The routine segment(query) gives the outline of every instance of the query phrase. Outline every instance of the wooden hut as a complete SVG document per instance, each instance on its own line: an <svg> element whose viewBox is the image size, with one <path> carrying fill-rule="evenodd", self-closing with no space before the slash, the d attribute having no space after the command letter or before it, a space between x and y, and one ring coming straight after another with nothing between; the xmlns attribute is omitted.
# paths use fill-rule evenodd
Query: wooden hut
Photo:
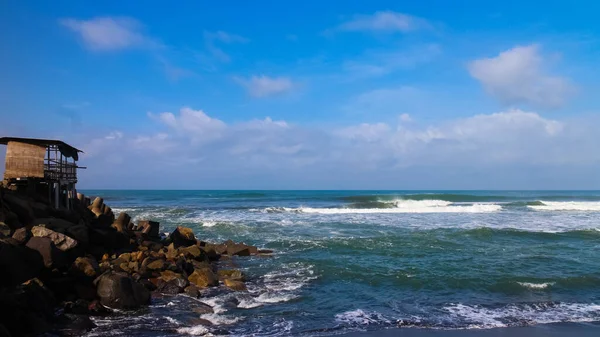
<svg viewBox="0 0 600 337"><path fill-rule="evenodd" d="M8 137L4 137L0 139L0 144L7 145L4 178L9 186L17 190L25 190L29 193L34 193L38 195L46 195L49 202L57 208L71 208L71 200L76 198L77 168L83 168L76 165L82 151L61 141L55 140Z"/></svg>

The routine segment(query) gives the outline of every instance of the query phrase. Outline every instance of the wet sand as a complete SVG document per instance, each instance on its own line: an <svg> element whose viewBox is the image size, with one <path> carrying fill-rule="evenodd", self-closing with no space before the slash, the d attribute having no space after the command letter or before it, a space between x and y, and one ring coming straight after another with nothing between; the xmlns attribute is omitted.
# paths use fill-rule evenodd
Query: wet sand
<svg viewBox="0 0 600 337"><path fill-rule="evenodd" d="M375 331L357 332L341 335L345 337L369 337L374 336L391 337L395 336L408 337L473 337L477 336L488 337L551 337L566 336L589 337L595 337L600 336L600 322L592 323L566 323L539 325L528 327L518 327L475 330L442 330L409 328L401 328Z"/></svg>

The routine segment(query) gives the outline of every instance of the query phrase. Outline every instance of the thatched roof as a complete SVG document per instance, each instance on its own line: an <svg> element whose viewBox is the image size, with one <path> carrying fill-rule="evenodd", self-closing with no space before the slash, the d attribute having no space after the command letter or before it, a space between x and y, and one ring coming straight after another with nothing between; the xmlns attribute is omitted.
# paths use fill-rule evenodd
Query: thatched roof
<svg viewBox="0 0 600 337"><path fill-rule="evenodd" d="M0 140L0 144L6 145L10 142L16 142L46 147L52 145L57 146L59 150L65 157L72 158L77 161L78 159L78 153L84 152L80 150L59 140L38 139L30 138L6 137L2 137Z"/></svg>

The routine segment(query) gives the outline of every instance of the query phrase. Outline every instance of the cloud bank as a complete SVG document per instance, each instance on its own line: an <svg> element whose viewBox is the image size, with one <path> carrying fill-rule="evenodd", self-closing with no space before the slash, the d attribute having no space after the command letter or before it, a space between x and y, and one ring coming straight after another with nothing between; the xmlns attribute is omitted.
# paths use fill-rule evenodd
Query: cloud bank
<svg viewBox="0 0 600 337"><path fill-rule="evenodd" d="M506 51L502 52L496 57L474 60L468 64L469 73L482 84L486 91L502 103L508 105L527 103L537 106L546 107L560 107L574 91L573 86L567 78L551 74L547 69L546 61L540 52L539 46L535 45L518 46Z"/></svg>

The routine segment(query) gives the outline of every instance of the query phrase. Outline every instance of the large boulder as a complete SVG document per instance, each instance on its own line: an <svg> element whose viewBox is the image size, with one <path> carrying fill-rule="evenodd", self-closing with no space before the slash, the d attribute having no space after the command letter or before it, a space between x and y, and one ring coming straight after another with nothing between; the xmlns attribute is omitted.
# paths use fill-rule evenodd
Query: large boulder
<svg viewBox="0 0 600 337"><path fill-rule="evenodd" d="M116 220L113 222L112 227L116 229L119 232L123 233L127 231L131 220L131 218L127 213L123 212L121 212Z"/></svg>
<svg viewBox="0 0 600 337"><path fill-rule="evenodd" d="M104 203L102 198L98 197L91 203L93 204L89 206L89 209L94 213L96 217L98 217L103 214L104 214L103 209Z"/></svg>
<svg viewBox="0 0 600 337"><path fill-rule="evenodd" d="M66 220L55 218L40 218L33 221L34 226L42 226L54 231L67 235L75 239L81 244L87 245L89 242L89 232L87 227L83 224L77 224Z"/></svg>
<svg viewBox="0 0 600 337"><path fill-rule="evenodd" d="M137 230L142 232L144 234L151 238L157 239L160 238L159 227L159 222L152 221L148 220L139 220L138 223Z"/></svg>
<svg viewBox="0 0 600 337"><path fill-rule="evenodd" d="M238 291L247 291L247 289L245 285L242 281L240 281L229 279L225 279L224 282L225 286L233 290Z"/></svg>
<svg viewBox="0 0 600 337"><path fill-rule="evenodd" d="M0 288L3 286L11 286L19 284L25 281L38 276L44 267L44 261L41 255L37 251L21 246L0 242Z"/></svg>
<svg viewBox="0 0 600 337"><path fill-rule="evenodd" d="M226 279L241 281L245 281L245 275L239 270L229 270L223 269L217 271L218 278L222 281Z"/></svg>
<svg viewBox="0 0 600 337"><path fill-rule="evenodd" d="M75 239L63 234L41 226L34 226L31 230L34 237L49 238L54 244L57 248L63 251L67 251L76 247L78 243Z"/></svg>
<svg viewBox="0 0 600 337"><path fill-rule="evenodd" d="M98 228L90 230L90 244L102 247L106 250L113 251L111 250L127 249L130 245L129 237L125 234L119 232L113 228L109 227L104 228Z"/></svg>
<svg viewBox="0 0 600 337"><path fill-rule="evenodd" d="M5 202L8 206L11 211L17 215L21 225L27 225L31 223L35 219L35 215L33 211L32 207L29 201L16 195L10 194L6 194L3 198Z"/></svg>
<svg viewBox="0 0 600 337"><path fill-rule="evenodd" d="M195 269L193 273L188 277L189 282L195 285L200 288L204 288L212 286L218 286L218 278L210 268L202 268L200 269Z"/></svg>
<svg viewBox="0 0 600 337"><path fill-rule="evenodd" d="M71 273L76 276L94 277L98 275L99 270L99 266L97 261L92 257L78 257L72 265L71 269Z"/></svg>
<svg viewBox="0 0 600 337"><path fill-rule="evenodd" d="M7 237L11 235L11 228L3 222L0 222L0 237L5 236L3 237Z"/></svg>
<svg viewBox="0 0 600 337"><path fill-rule="evenodd" d="M50 238L42 237L33 237L27 242L26 247L36 251L40 254L43 260L44 265L48 268L61 268L66 266L68 259L64 251L58 249Z"/></svg>
<svg viewBox="0 0 600 337"><path fill-rule="evenodd" d="M15 231L12 236L13 239L17 241L20 245L22 245L26 244L28 240L32 237L32 233L29 229L24 227L25 228L20 228L16 230Z"/></svg>
<svg viewBox="0 0 600 337"><path fill-rule="evenodd" d="M182 247L187 247L193 245L197 242L192 229L182 226L178 226L169 237L172 241L175 247L175 248Z"/></svg>
<svg viewBox="0 0 600 337"><path fill-rule="evenodd" d="M150 303L150 292L141 284L134 281L131 277L124 273L109 272L100 276L97 280L97 294L100 298L102 304L109 307L119 309L135 309Z"/></svg>
<svg viewBox="0 0 600 337"><path fill-rule="evenodd" d="M50 291L37 279L33 279L13 288L0 288L0 322L12 336L30 336L42 334L50 330L54 322L56 301Z"/></svg>

